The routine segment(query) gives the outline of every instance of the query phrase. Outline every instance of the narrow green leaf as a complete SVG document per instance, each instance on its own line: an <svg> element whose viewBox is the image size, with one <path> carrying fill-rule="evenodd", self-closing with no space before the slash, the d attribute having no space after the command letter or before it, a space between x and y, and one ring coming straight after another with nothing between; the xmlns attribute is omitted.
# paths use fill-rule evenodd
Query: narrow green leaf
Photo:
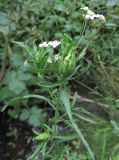
<svg viewBox="0 0 119 160"><path fill-rule="evenodd" d="M95 160L93 153L91 150L89 145L86 141L83 135L78 126L75 122L72 116L71 107L68 94L66 90L61 89L60 92L60 97L61 101L63 104L65 108L67 114L71 123L73 128L74 128L78 135L81 139L83 143L87 149L89 153L92 158L92 160Z"/></svg>
<svg viewBox="0 0 119 160"><path fill-rule="evenodd" d="M34 160L32 159L36 157L35 156L39 153L40 153L41 148L43 147L43 143L39 145L38 145L34 152L33 153L27 160Z"/></svg>
<svg viewBox="0 0 119 160"><path fill-rule="evenodd" d="M22 97L18 97L14 98L7 102L7 103L2 109L3 112L8 106L17 101L22 99L35 98L41 99L47 102L49 102L47 103L53 107L54 110L55 108L55 106L51 103L49 99L43 96L32 94L28 95Z"/></svg>

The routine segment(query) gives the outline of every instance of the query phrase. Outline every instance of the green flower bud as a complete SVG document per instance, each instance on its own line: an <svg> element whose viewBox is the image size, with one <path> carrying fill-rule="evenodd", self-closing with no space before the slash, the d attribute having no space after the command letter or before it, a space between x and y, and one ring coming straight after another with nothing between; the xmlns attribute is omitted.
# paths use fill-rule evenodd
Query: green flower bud
<svg viewBox="0 0 119 160"><path fill-rule="evenodd" d="M45 141L50 139L51 137L51 135L47 132L43 132L45 133L42 133L35 137L34 140L41 141Z"/></svg>
<svg viewBox="0 0 119 160"><path fill-rule="evenodd" d="M61 60L59 66L59 70L60 74L64 77L67 77L71 75L75 69L76 65L76 61L75 52L74 50L72 51L70 51L68 55L64 57L61 57Z"/></svg>

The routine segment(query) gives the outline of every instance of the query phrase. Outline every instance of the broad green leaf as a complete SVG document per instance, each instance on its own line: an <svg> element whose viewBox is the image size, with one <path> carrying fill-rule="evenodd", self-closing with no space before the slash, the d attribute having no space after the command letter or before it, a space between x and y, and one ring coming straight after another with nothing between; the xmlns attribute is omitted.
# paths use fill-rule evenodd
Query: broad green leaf
<svg viewBox="0 0 119 160"><path fill-rule="evenodd" d="M14 54L10 57L10 61L11 60L13 65L16 67L18 67L24 65L23 55L19 54Z"/></svg>
<svg viewBox="0 0 119 160"><path fill-rule="evenodd" d="M14 80L10 81L8 85L9 89L9 90L18 95L19 94L25 90L26 90L26 86L24 82L20 81L17 79L12 79Z"/></svg>
<svg viewBox="0 0 119 160"><path fill-rule="evenodd" d="M16 79L16 72L12 70L12 71L7 72L4 79L4 84L9 84L10 82L11 81L15 79Z"/></svg>
<svg viewBox="0 0 119 160"><path fill-rule="evenodd" d="M30 114L29 110L25 109L22 109L22 111L20 115L20 120L24 121L27 120L28 120L28 119L30 115Z"/></svg>
<svg viewBox="0 0 119 160"><path fill-rule="evenodd" d="M40 126L40 122L39 117L38 118L35 114L31 114L29 120L28 121L31 125L36 126ZM39 116L40 116L40 115L39 114Z"/></svg>
<svg viewBox="0 0 119 160"><path fill-rule="evenodd" d="M56 11L66 12L67 11L67 7L66 9L65 5L62 4L64 3L55 3L54 9L58 10Z"/></svg>
<svg viewBox="0 0 119 160"><path fill-rule="evenodd" d="M8 15L6 12L1 12L0 10L0 25L8 25L9 24L9 20Z"/></svg>
<svg viewBox="0 0 119 160"><path fill-rule="evenodd" d="M35 106L30 109L31 114L34 114L40 116L41 112L41 108L40 110L39 108Z"/></svg>
<svg viewBox="0 0 119 160"><path fill-rule="evenodd" d="M5 99L9 96L9 91L7 87L2 87L0 90L0 99L1 101Z"/></svg>
<svg viewBox="0 0 119 160"><path fill-rule="evenodd" d="M8 110L8 114L13 118L18 118L20 111L21 111L19 106L15 107L14 109L10 109Z"/></svg>
<svg viewBox="0 0 119 160"><path fill-rule="evenodd" d="M18 79L18 80L23 81L29 81L27 80L31 79L32 75L31 77L31 74L22 72L23 71L18 71L16 74L16 75Z"/></svg>
<svg viewBox="0 0 119 160"><path fill-rule="evenodd" d="M0 32L6 35L7 34L9 33L9 27L7 26L0 26Z"/></svg>

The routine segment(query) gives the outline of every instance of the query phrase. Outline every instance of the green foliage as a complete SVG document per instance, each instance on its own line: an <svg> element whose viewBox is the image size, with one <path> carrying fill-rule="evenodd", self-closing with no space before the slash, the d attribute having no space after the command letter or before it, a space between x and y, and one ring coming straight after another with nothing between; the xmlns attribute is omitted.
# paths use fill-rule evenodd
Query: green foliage
<svg viewBox="0 0 119 160"><path fill-rule="evenodd" d="M35 106L31 107L33 108L23 109L21 109L18 107L14 109L11 110L11 108L8 113L12 118L17 118L18 120L18 118L22 121L24 121L31 125L35 127L37 126L41 126L44 122L46 117L46 113L43 113L41 109Z"/></svg>
<svg viewBox="0 0 119 160"><path fill-rule="evenodd" d="M18 107L15 108L11 110L11 108L8 112L8 113L10 116L11 117L15 119L17 119L19 116L20 112L20 108Z"/></svg>
<svg viewBox="0 0 119 160"><path fill-rule="evenodd" d="M26 90L26 86L25 81L28 81L31 77L32 76L28 73L24 73L21 71L16 71L12 70L14 71L9 71L6 75L4 80L4 84L7 85L8 85L8 87L9 91L10 91L14 94L18 95L24 91Z"/></svg>

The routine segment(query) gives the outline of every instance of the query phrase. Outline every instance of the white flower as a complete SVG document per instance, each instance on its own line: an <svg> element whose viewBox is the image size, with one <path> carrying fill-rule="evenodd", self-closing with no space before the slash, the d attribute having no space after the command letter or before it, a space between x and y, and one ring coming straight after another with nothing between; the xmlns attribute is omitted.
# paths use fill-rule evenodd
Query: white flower
<svg viewBox="0 0 119 160"><path fill-rule="evenodd" d="M54 62L56 62L60 59L60 55L59 54L55 54L54 57ZM53 63L51 57L49 57L47 61L49 63Z"/></svg>
<svg viewBox="0 0 119 160"><path fill-rule="evenodd" d="M89 19L94 20L92 19L97 18L105 22L106 21L104 16L99 14L96 14L92 11L88 9L90 8L86 7L84 7L80 9L87 11L86 12L85 18L87 19Z"/></svg>
<svg viewBox="0 0 119 160"><path fill-rule="evenodd" d="M60 42L56 40L54 41L49 41L49 43L48 44L54 48L55 48L60 45Z"/></svg>
<svg viewBox="0 0 119 160"><path fill-rule="evenodd" d="M92 21L95 17L96 16L95 13L91 12L93 11L88 10L85 16L86 19L91 19Z"/></svg>
<svg viewBox="0 0 119 160"><path fill-rule="evenodd" d="M59 54L55 54L54 56L54 60L57 61L59 60L61 56Z"/></svg>
<svg viewBox="0 0 119 160"><path fill-rule="evenodd" d="M52 61L50 57L49 57L47 61L48 63L52 63Z"/></svg>
<svg viewBox="0 0 119 160"><path fill-rule="evenodd" d="M54 41L44 42L40 44L39 45L40 48L45 48L49 46L53 47L54 48L55 48L60 45L60 42L56 40Z"/></svg>
<svg viewBox="0 0 119 160"><path fill-rule="evenodd" d="M24 63L24 67L25 65L27 68L28 64L27 59Z"/></svg>
<svg viewBox="0 0 119 160"><path fill-rule="evenodd" d="M106 21L104 16L103 15L97 14L96 17L105 22Z"/></svg>
<svg viewBox="0 0 119 160"><path fill-rule="evenodd" d="M46 42L44 42L40 44L39 45L40 48L44 48L48 47L48 43Z"/></svg>
<svg viewBox="0 0 119 160"><path fill-rule="evenodd" d="M84 8L79 8L86 11L90 10L89 9L88 7L82 7Z"/></svg>

